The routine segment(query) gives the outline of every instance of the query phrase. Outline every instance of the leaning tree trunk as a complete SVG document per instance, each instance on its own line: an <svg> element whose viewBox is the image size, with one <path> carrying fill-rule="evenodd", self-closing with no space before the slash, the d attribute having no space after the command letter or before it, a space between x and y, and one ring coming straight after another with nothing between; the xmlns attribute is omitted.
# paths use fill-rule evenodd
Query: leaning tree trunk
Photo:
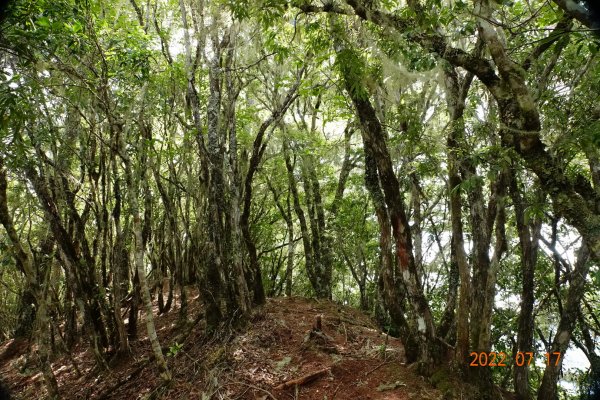
<svg viewBox="0 0 600 400"><path fill-rule="evenodd" d="M139 159L146 150L147 145L143 137L138 140L137 153L138 161L134 167L123 143L119 143L119 153L123 160L128 194L129 210L133 220L133 231L135 240L134 253L134 259L137 275L139 281L140 293L145 310L145 319L148 337L155 358L155 362L160 374L161 379L166 383L171 382L171 374L166 363L156 331L153 314L153 308L149 288L147 283L144 259L145 251L143 236L143 228L138 197L140 182L146 179L145 172L145 165L142 164Z"/></svg>
<svg viewBox="0 0 600 400"><path fill-rule="evenodd" d="M103 348L107 343L106 332L101 301L95 294L97 287L93 271L94 267L87 241L84 235L79 235L77 239L68 232L62 219L55 198L46 181L46 177L40 168L40 174L29 164L25 169L25 173L32 184L35 192L39 199L59 248L59 255L63 263L66 276L71 282L74 292L74 298L77 305L84 317L84 325L89 335L89 345L100 368L107 368L103 353ZM74 204L70 203L71 215L75 222L82 222ZM71 195L70 200L74 200Z"/></svg>
<svg viewBox="0 0 600 400"><path fill-rule="evenodd" d="M550 357L543 374L541 385L539 389L537 399L540 400L557 400L557 381L562 365L563 357L569 345L570 341L579 313L580 303L585 292L586 279L590 266L589 260L590 254L587 245L584 240L577 254L577 260L575 265L567 294L567 301L560 319L557 331L555 335L550 350L549 348Z"/></svg>
<svg viewBox="0 0 600 400"><path fill-rule="evenodd" d="M283 206L280 201L279 196L268 177L267 178L267 184L271 192L272 192L275 204L286 224L288 242L287 249L286 271L285 280L285 294L288 298L292 295L293 273L295 248L294 229L290 199L290 195L289 190L286 199L286 207Z"/></svg>
<svg viewBox="0 0 600 400"><path fill-rule="evenodd" d="M369 99L368 92L360 85L363 80L358 66L363 62L354 51L343 47L338 37L336 45L338 62L345 88L351 99L361 124L361 130L364 146L370 150L375 158L381 186L384 194L395 244L396 258L407 293L408 301L412 305L414 317L417 323L417 330L419 349L419 360L424 372L430 372L436 366L436 362L447 349L439 349L440 341L436 336L432 313L422 288L421 279L417 270L413 254L411 232L405 210L404 200L400 190L400 185L394 171L391 158L387 146L385 132Z"/></svg>
<svg viewBox="0 0 600 400"><path fill-rule="evenodd" d="M393 324L398 329L404 343L408 362L417 361L419 356L419 346L416 335L411 328L405 316L406 311L403 304L407 295L395 273L395 261L393 257L393 248L391 236L391 226L388 212L380 184L375 158L369 146L364 146L365 160L365 185L373 202L380 232L379 243L380 252L379 257L379 274L381 278L380 292L383 302Z"/></svg>
<svg viewBox="0 0 600 400"><path fill-rule="evenodd" d="M50 350L49 347L49 339L51 326L47 313L48 304L47 293L47 282L44 277L40 277L33 265L33 255L22 244L14 225L13 220L8 208L7 193L8 184L6 171L3 165L3 159L0 157L0 222L3 226L11 243L16 263L21 272L25 275L27 287L31 288L37 305L36 319L34 324L38 331L35 336L38 347L37 352L38 354L39 366L42 372L48 393L49 398L57 400L60 396L57 382L49 361ZM43 268L38 268L38 271L43 271Z"/></svg>
<svg viewBox="0 0 600 400"><path fill-rule="evenodd" d="M291 161L289 145L286 139L283 140L283 152L287 171L288 181L288 186L292 196L295 214L298 218L304 251L305 265L307 275L317 297L323 297L318 277L319 272L314 265L313 248L310 239L310 235L304 211L301 206L299 196L296 179L294 175L294 166Z"/></svg>
<svg viewBox="0 0 600 400"><path fill-rule="evenodd" d="M244 240L249 255L250 265L250 269L254 274L254 300L255 304L263 304L265 301L265 295L262 281L261 268L258 257L255 243L250 231L250 225L249 220L251 211L253 178L257 171L266 148L265 132L273 125L277 125L289 107L298 96L297 91L304 71L304 67L300 72L294 86L290 88L285 98L281 104L277 105L271 115L260 126L253 143L252 152L244 181L244 186L243 209L240 222ZM293 256L293 239L294 238L290 238L290 246L292 246L289 250ZM287 271L290 273L289 279L291 279L291 271ZM293 228L291 231L293 236Z"/></svg>

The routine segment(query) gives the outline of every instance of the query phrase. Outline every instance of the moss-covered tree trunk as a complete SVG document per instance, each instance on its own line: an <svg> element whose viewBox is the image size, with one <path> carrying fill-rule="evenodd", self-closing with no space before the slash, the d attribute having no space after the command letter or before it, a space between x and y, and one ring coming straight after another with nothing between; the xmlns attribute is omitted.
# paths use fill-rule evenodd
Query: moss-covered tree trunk
<svg viewBox="0 0 600 400"><path fill-rule="evenodd" d="M402 280L405 287L408 301L412 307L412 313L417 325L416 332L420 362L424 372L430 372L436 367L437 361L445 351L439 348L440 342L436 336L433 318L428 302L423 291L420 275L415 263L411 235L411 231L405 211L405 206L398 179L395 174L386 141L386 134L369 99L368 93L363 86L364 67L357 53L344 45L341 33L337 32L336 41L337 61L345 88L353 104L361 126L361 132L365 149L371 153L376 163L379 182L383 193L394 240L395 256Z"/></svg>
<svg viewBox="0 0 600 400"><path fill-rule="evenodd" d="M406 295L404 287L397 273L396 262L393 256L393 247L391 231L391 225L387 208L381 187L375 159L370 146L364 145L365 159L365 184L374 206L379 228L379 273L382 283L380 288L381 296L392 323L399 332L405 346L406 355L409 362L416 362L419 358L419 344L415 333L405 316L406 310L404 306Z"/></svg>
<svg viewBox="0 0 600 400"><path fill-rule="evenodd" d="M49 361L51 353L49 342L51 326L48 316L48 274L44 274L46 269L50 268L47 264L45 269L42 265L35 267L33 257L30 251L24 247L14 226L13 220L8 208L7 191L8 185L7 174L3 164L3 160L0 156L0 222L5 230L12 248L13 256L19 269L24 275L27 282L26 287L31 288L37 307L34 324L36 328L35 336L37 347L38 364L43 375L49 399L60 399L57 381Z"/></svg>
<svg viewBox="0 0 600 400"><path fill-rule="evenodd" d="M129 211L133 221L133 232L134 238L133 257L139 283L140 294L145 313L144 317L148 336L159 373L163 383L169 383L172 377L163 354L156 330L154 319L152 301L146 277L145 248L142 214L139 199L140 189L146 177L146 164L148 147L150 143L147 133L141 133L137 139L136 150L137 156L134 163L126 150L123 135L118 142L119 153L123 161L125 177L127 188L127 196ZM139 128L144 130L143 111L144 105L142 96L142 110L139 117L140 121Z"/></svg>
<svg viewBox="0 0 600 400"><path fill-rule="evenodd" d="M519 311L517 341L517 351L524 352L533 352L534 318L533 312L535 299L534 294L535 285L534 276L537 259L541 229L541 220L536 219L528 224L525 218L525 206L515 172L511 172L509 179L510 196L513 204L519 239L522 276L521 289L521 306ZM531 400L532 394L529 379L529 368L525 365L521 366L515 365L514 376L514 388L519 400Z"/></svg>
<svg viewBox="0 0 600 400"><path fill-rule="evenodd" d="M471 272L465 249L462 216L462 196L461 185L463 181L460 173L461 167L461 158L464 136L464 116L465 102L474 74L468 74L461 82L454 68L448 65L445 70L446 101L451 120L451 125L447 139L448 177L448 193L452 236L451 241L451 263L456 265L460 279L459 296L457 311L457 333L455 351L455 359L459 367L466 370L468 363L466 362L470 348L469 313L471 306Z"/></svg>

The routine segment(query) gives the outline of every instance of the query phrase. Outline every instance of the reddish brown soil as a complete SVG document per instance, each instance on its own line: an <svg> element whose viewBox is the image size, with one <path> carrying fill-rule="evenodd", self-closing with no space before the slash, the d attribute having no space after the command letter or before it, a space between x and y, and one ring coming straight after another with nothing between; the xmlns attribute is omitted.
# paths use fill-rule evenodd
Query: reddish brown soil
<svg viewBox="0 0 600 400"><path fill-rule="evenodd" d="M167 358L175 381L167 388L161 386L156 369L148 359L151 353L148 342L144 337L145 325L140 323L140 340L133 342L130 357L111 366L110 371L97 371L88 348L82 344L75 348L71 357L62 356L51 362L64 399L141 399L150 398L173 399L316 399L320 400L403 399L442 399L441 394L404 365L404 350L401 342L380 332L369 318L359 311L329 302L295 298L274 298L258 311L244 330L224 329L217 338L208 341L204 335L202 322L196 325L185 339L181 339L180 350ZM41 399L46 394L41 375L36 371L34 358L27 343L10 341L0 345L0 374L17 399ZM176 327L178 308L156 318L157 329L163 347L173 347L179 331ZM327 372L312 382L280 390L274 388L285 382L328 368ZM320 334L310 334L317 315L322 315L322 330ZM190 316L201 312L199 302L195 299L190 301ZM73 361L83 375L78 376Z"/></svg>

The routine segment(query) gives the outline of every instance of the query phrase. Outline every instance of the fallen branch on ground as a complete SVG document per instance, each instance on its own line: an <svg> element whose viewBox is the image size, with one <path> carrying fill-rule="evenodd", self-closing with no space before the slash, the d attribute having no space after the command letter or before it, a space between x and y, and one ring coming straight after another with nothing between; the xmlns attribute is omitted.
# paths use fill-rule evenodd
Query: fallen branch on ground
<svg viewBox="0 0 600 400"><path fill-rule="evenodd" d="M283 390L294 386L307 384L327 374L330 370L330 368L326 368L321 370L317 371L296 379L290 380L279 385L274 388L277 390Z"/></svg>

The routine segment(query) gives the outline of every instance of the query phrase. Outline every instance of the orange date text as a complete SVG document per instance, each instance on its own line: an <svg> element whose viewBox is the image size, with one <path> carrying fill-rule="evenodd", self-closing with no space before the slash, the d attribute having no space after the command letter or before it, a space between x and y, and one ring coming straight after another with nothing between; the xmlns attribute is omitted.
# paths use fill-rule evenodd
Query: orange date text
<svg viewBox="0 0 600 400"><path fill-rule="evenodd" d="M469 357L470 361L469 367L506 367L513 364L519 367L526 366L530 366L534 358L534 352L517 352L513 357L509 357L505 352L471 352ZM553 352L551 353L545 353L545 361L546 365L553 365L558 366L560 361L561 356L561 352Z"/></svg>

